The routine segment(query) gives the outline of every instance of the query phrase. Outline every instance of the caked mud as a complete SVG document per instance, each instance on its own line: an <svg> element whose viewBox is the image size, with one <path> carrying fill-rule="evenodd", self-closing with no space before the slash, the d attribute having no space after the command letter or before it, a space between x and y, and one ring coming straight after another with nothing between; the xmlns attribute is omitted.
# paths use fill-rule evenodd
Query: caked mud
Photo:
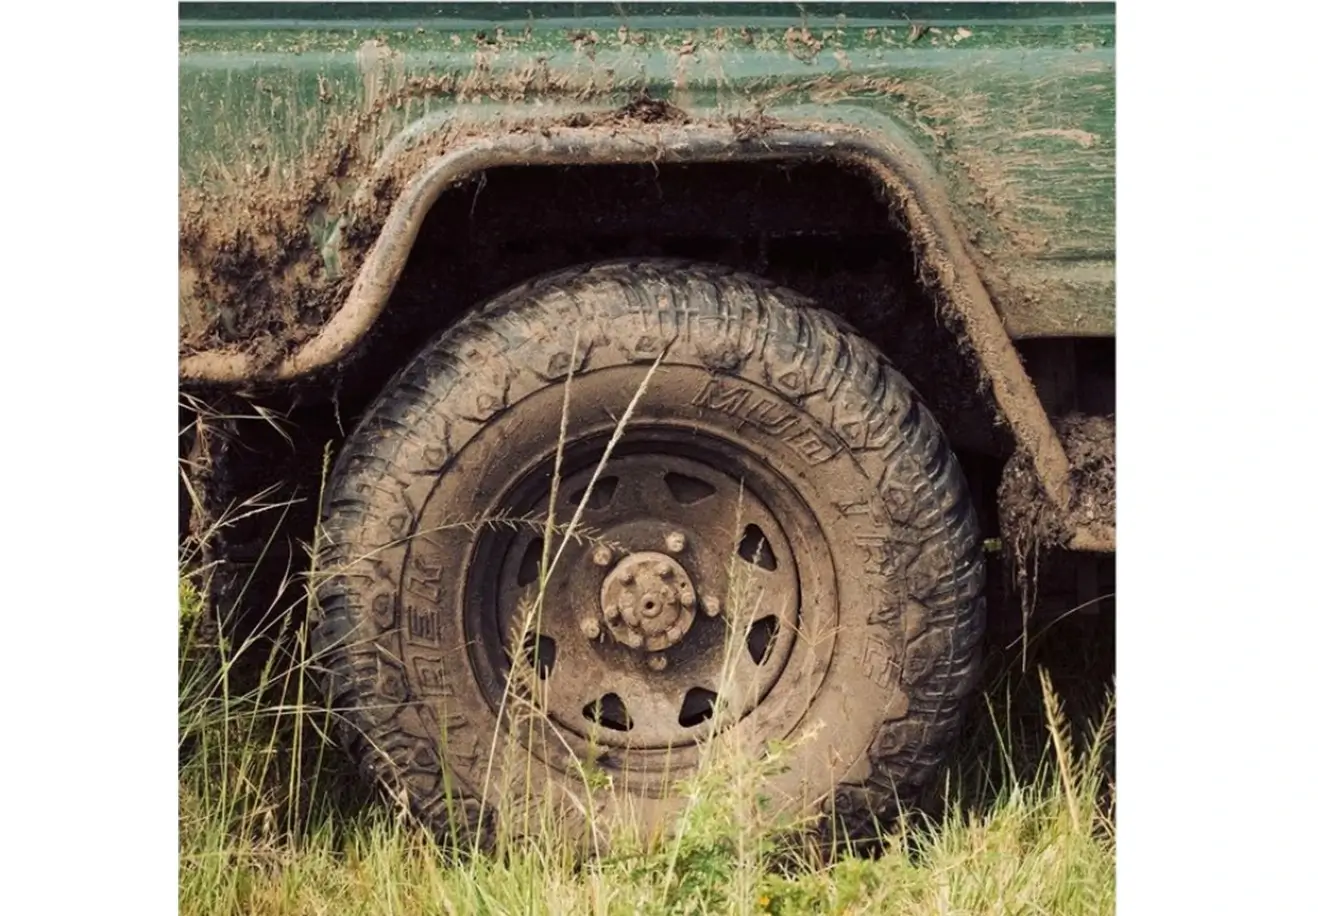
<svg viewBox="0 0 1318 916"><path fill-rule="evenodd" d="M1056 426L1071 466L1072 502L1067 508L1059 508L1045 499L1027 456L1018 453L1005 465L998 495L999 517L1007 547L1019 564L1026 564L1039 551L1065 546L1070 535L1079 529L1101 529L1115 527L1115 417L1071 415L1057 421Z"/></svg>
<svg viewBox="0 0 1318 916"><path fill-rule="evenodd" d="M369 248L374 243L402 188L423 164L460 145L487 136L535 132L546 135L565 128L606 133L661 124L731 127L738 141L748 141L779 125L759 112L699 122L671 103L641 93L622 107L597 111L577 111L558 117L442 124L397 148L392 156L379 157L378 121L400 101L392 96L337 132L344 140L326 141L291 171L262 166L237 176L207 174L180 187L179 295L180 299L180 356L206 350L243 351L262 365L273 364L313 336L344 301ZM403 92L446 92L447 84L416 79Z"/></svg>

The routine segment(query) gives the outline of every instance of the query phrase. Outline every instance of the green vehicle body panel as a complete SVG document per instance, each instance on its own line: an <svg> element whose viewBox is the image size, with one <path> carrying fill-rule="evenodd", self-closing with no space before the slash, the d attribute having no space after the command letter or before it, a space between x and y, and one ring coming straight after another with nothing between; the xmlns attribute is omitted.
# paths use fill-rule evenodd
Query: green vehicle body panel
<svg viewBox="0 0 1318 916"><path fill-rule="evenodd" d="M955 219L1011 336L1107 336L1115 333L1115 13L1113 4L713 4L687 5L540 4L180 4L179 177L183 185L221 182L256 171L295 174L323 133L374 108L369 144L376 153L410 127L447 118L476 122L618 109L644 92L701 119L808 111L812 122L863 130L898 130L929 160L955 210Z"/></svg>

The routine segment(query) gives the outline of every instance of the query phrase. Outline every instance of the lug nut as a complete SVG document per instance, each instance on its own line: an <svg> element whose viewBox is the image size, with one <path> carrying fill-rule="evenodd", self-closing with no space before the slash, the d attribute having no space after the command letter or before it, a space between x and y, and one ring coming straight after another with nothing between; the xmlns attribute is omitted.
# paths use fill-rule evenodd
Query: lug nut
<svg viewBox="0 0 1318 916"><path fill-rule="evenodd" d="M624 585L632 585L635 581L635 577L631 570L624 570L618 580Z"/></svg>
<svg viewBox="0 0 1318 916"><path fill-rule="evenodd" d="M610 565L613 559L613 552L611 548L606 545L599 545L594 550L592 556L593 561L597 566L606 567Z"/></svg>
<svg viewBox="0 0 1318 916"><path fill-rule="evenodd" d="M621 608L617 605L609 605L604 608L605 618L612 621L617 619L621 614Z"/></svg>
<svg viewBox="0 0 1318 916"><path fill-rule="evenodd" d="M674 625L665 633L670 644L675 643L680 640L684 633L683 628L679 625Z"/></svg>
<svg viewBox="0 0 1318 916"><path fill-rule="evenodd" d="M669 552L674 554L682 552L685 548L686 544L686 537L680 532L675 531L668 534L665 539L666 548Z"/></svg>
<svg viewBox="0 0 1318 916"><path fill-rule="evenodd" d="M712 596L702 599L703 609L706 615L711 617L716 616L720 613L721 609L719 598Z"/></svg>
<svg viewBox="0 0 1318 916"><path fill-rule="evenodd" d="M583 617L580 622L580 627L583 634L589 639L593 640L599 637L601 631L599 621L593 617Z"/></svg>
<svg viewBox="0 0 1318 916"><path fill-rule="evenodd" d="M644 642L644 638L639 632L631 631L626 634L626 638L625 640L628 646L632 648L640 648Z"/></svg>
<svg viewBox="0 0 1318 916"><path fill-rule="evenodd" d="M690 608L694 606L695 602L695 597L693 592L685 588L680 595L680 602L683 608Z"/></svg>
<svg viewBox="0 0 1318 916"><path fill-rule="evenodd" d="M662 671L667 667L667 661L666 656L660 654L650 655L647 660L647 664L650 669L657 672Z"/></svg>

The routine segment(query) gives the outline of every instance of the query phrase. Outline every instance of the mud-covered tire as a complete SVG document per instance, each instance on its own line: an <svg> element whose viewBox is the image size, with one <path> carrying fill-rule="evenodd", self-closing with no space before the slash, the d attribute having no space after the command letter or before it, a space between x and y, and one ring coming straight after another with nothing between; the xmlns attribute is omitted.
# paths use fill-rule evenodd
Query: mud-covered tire
<svg viewBox="0 0 1318 916"><path fill-rule="evenodd" d="M488 646L516 629L495 607L509 555L490 553L497 532L516 528L513 495L553 467L566 386L570 387L568 443L591 443L596 456L648 373L654 371L611 460L645 466L672 441L699 443L711 479L728 472L772 517L796 585L764 572L762 595L796 595L790 634L771 644L782 670L771 685L737 696L746 713L693 747L668 754L669 766L690 770L717 740L753 751L770 743L787 748L781 772L767 775L764 790L787 805L830 813L848 828L874 822L911 797L943 761L976 678L984 620L982 548L968 487L943 432L904 379L871 344L794 292L718 267L663 261L603 264L549 275L507 292L429 343L380 395L338 456L324 506L318 638L330 691L364 766L438 832L488 829L492 816L544 803L577 816L631 810L650 828L672 818L683 799L623 773L649 773L646 752L629 744L600 757L614 788L586 787L578 763L593 741L578 741L571 721L540 729L499 708L499 655ZM608 632L567 652L568 633L557 630L563 657L640 671ZM591 543L570 541L563 559L570 576L613 575L588 569ZM614 531L635 550L664 551L634 519ZM680 677L682 649L715 624L695 623L665 676ZM507 766L509 747L522 749L519 765ZM663 720L654 735L687 728ZM581 689L565 670L563 693ZM613 530L605 507L599 529ZM696 591L709 585L692 572Z"/></svg>

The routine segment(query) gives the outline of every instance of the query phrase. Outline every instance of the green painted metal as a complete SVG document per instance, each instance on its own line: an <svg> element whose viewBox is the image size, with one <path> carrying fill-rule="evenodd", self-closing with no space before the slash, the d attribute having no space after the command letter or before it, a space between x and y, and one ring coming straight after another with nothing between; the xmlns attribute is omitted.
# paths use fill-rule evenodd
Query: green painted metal
<svg viewBox="0 0 1318 916"><path fill-rule="evenodd" d="M987 284L1013 336L1114 334L1115 82L1115 16L1113 4L180 4L180 181L219 182L255 172L295 175L322 137L374 108L367 141L375 152L419 119L446 116L461 120L619 107L643 90L700 118L715 119L750 110L812 110L821 121L864 129L856 112L871 111L898 125L931 161L955 206L960 229L982 264Z"/></svg>

